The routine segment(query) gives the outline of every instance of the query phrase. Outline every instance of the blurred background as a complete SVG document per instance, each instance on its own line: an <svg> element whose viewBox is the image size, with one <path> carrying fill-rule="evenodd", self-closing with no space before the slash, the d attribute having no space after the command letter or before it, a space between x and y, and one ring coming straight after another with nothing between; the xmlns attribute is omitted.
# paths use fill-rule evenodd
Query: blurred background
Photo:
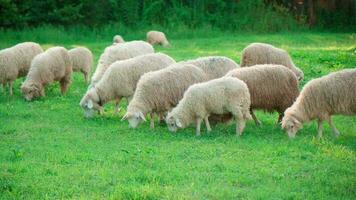
<svg viewBox="0 0 356 200"><path fill-rule="evenodd" d="M166 30L179 30L204 28L228 31L261 32L271 32L308 30L345 32L356 32L356 0L129 0L47 0L43 1L35 0L0 0L0 26L2 30L13 29L19 29L48 26L68 28L79 27L88 28L92 30L113 29L130 30L141 29L149 27L159 27Z"/></svg>

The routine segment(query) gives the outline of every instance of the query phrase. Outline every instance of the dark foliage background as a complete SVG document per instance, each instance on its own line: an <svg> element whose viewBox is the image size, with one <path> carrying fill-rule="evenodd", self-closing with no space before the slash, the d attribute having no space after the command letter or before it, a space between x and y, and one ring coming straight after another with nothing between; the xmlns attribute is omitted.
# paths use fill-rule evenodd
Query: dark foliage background
<svg viewBox="0 0 356 200"><path fill-rule="evenodd" d="M19 28L34 27L46 25L60 25L66 27L75 25L91 27L93 28L100 27L110 24L120 24L131 28L156 25L161 27L172 28L179 26L184 26L190 28L196 28L204 26L209 26L225 30L259 31L264 32L271 32L283 30L291 30L309 27L316 29L332 30L337 31L354 31L356 22L356 0L44 0L0 0L0 27L5 28Z"/></svg>

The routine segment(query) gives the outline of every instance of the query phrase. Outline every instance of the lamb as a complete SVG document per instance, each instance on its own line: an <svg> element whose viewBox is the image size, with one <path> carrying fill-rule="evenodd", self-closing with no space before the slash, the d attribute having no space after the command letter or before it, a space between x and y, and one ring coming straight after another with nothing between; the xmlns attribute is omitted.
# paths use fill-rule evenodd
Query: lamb
<svg viewBox="0 0 356 200"><path fill-rule="evenodd" d="M145 116L150 113L151 119L150 127L154 128L153 114L158 113L162 114L170 110L176 105L183 96L186 89L192 84L202 82L208 80L203 70L195 66L190 64L177 63L161 70L144 74L139 81L133 98L128 106L127 111L122 120L128 120L131 128L136 128L142 121L146 121Z"/></svg>
<svg viewBox="0 0 356 200"><path fill-rule="evenodd" d="M229 71L234 69L239 68L239 65L234 61L229 58L222 56L209 56L205 57L202 57L197 59L185 61L182 61L185 63L192 64L202 69L207 75L209 79L209 80L218 78L222 77Z"/></svg>
<svg viewBox="0 0 356 200"><path fill-rule="evenodd" d="M248 86L251 97L251 114L257 125L260 125L261 123L256 117L253 110L258 109L262 109L269 112L277 111L279 115L277 126L282 119L285 109L292 105L299 93L298 86L298 82L296 77L292 71L281 65L265 64L267 65L256 65L251 67L245 68L236 69L228 72L226 76L231 76L239 79L245 82Z"/></svg>
<svg viewBox="0 0 356 200"><path fill-rule="evenodd" d="M88 83L88 77L90 74L93 64L93 57L92 53L88 48L82 47L76 47L78 48L74 48L68 51L70 58L72 62L72 67L73 71L79 71L83 73L84 77L85 83Z"/></svg>
<svg viewBox="0 0 356 200"><path fill-rule="evenodd" d="M114 100L119 100L124 97L124 98L131 99L133 95L136 88L137 83L140 77L145 73L162 69L176 62L172 58L165 54L161 53L154 53L139 56L129 59L115 62L110 66L96 86L88 90L88 91L82 99L80 105L85 111L85 117L91 117L93 112L91 111L96 110L101 111L104 104L109 101Z"/></svg>
<svg viewBox="0 0 356 200"><path fill-rule="evenodd" d="M122 43L124 43L125 42L121 35L115 35L113 38L113 44Z"/></svg>
<svg viewBox="0 0 356 200"><path fill-rule="evenodd" d="M285 115L282 121L282 127L288 134L289 138L294 138L298 130L301 129L303 124L312 120L317 119L318 125L318 137L322 138L322 123L325 119L329 124L336 138L340 135L340 133L335 126L330 116L339 114L344 115L356 115L356 69L346 69L309 81L304 87L297 99L292 106L285 111Z"/></svg>
<svg viewBox="0 0 356 200"><path fill-rule="evenodd" d="M169 47L170 45L164 33L159 31L152 31L154 30L147 32L146 36L147 38L147 42L151 44L152 45L158 44L163 46L164 47Z"/></svg>
<svg viewBox="0 0 356 200"><path fill-rule="evenodd" d="M154 51L153 47L149 43L142 41L130 41L132 42L118 43L120 44L110 46L105 49L103 54L100 56L96 70L93 75L91 80L91 84L89 88L93 87L101 78L109 66L114 62L118 60L122 60L132 58L136 56L152 53L154 53Z"/></svg>
<svg viewBox="0 0 356 200"><path fill-rule="evenodd" d="M64 95L68 88L71 83L71 79L72 69L70 57L67 50L62 47L53 47L48 49L44 52L38 55L32 60L30 69L27 76L25 81L22 85L21 89L25 99L29 101L36 97L45 96L44 87L49 84L55 81L59 81L61 89L61 93Z"/></svg>
<svg viewBox="0 0 356 200"><path fill-rule="evenodd" d="M242 52L241 67L245 67L252 66L260 64L271 64L282 65L288 68L293 71L293 72L297 77L299 81L303 80L304 76L304 74L302 70L295 66L292 60L287 51L283 50L284 49L277 48L269 44L261 43L252 43L246 47Z"/></svg>
<svg viewBox="0 0 356 200"><path fill-rule="evenodd" d="M207 82L194 84L188 88L184 95L183 99L181 99L176 107L167 115L166 121L169 131L176 132L177 128L184 128L195 121L196 127L196 135L199 136L200 132L201 121L204 119L208 132L212 131L211 130L208 118L210 114L216 114L220 115L230 113L233 115L236 121L236 135L240 136L245 126L245 120L252 119L249 112L251 103L249 91L247 85L241 80L231 77L224 77L212 80Z"/></svg>
<svg viewBox="0 0 356 200"><path fill-rule="evenodd" d="M26 76L30 67L32 59L37 55L43 52L42 48L39 44L32 42L25 42L16 45L12 47L4 49L0 51L0 82L3 86L5 91L7 83L9 86L9 91L10 95L13 95L13 83L17 78L21 77Z"/></svg>

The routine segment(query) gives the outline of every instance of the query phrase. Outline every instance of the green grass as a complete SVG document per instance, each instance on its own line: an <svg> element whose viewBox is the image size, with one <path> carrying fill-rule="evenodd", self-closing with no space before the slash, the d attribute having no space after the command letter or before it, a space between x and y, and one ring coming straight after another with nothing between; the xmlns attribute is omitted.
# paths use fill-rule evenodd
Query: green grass
<svg viewBox="0 0 356 200"><path fill-rule="evenodd" d="M16 80L14 96L0 95L0 199L356 199L356 117L334 116L335 122L342 135L336 140L326 124L323 140L316 140L316 122L305 124L294 140L289 140L283 130L273 127L278 115L260 112L256 113L264 125L256 127L252 121L248 122L243 136L237 139L234 134L234 124L216 126L211 133L196 138L193 127L171 134L164 125L157 126L154 130L150 130L148 122L134 130L129 129L127 122L120 121L124 111L118 116L113 115L113 104L108 104L105 108L105 114L89 120L83 118L83 113L78 104L87 87L81 74L75 74L71 88L66 96L61 96L57 83L46 89L46 97L29 103L24 101L19 88L22 80ZM224 33L203 37L193 33L191 37L171 37L172 48L166 49L157 46L156 50L164 52L179 60L209 55L224 55L232 58L238 62L244 46L251 42L268 42L288 50L295 62L305 73L306 77L302 84L312 79L340 69L356 67L356 34L298 33L264 34L260 35ZM67 35L62 35L62 40L53 40L46 38L46 33L34 33L35 38L19 33L13 35L1 33L0 48L25 40L36 40L46 48L55 45L62 45L68 48L78 45L85 45L94 52L96 60L104 48L111 43L111 36L97 39L82 35L82 39L75 42ZM124 38L134 38L128 34Z"/></svg>

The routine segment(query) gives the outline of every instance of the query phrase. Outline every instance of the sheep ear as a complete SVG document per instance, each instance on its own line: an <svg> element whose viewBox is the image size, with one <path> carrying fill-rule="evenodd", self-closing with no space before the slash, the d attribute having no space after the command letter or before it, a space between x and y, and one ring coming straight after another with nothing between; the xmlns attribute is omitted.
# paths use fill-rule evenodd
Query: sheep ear
<svg viewBox="0 0 356 200"><path fill-rule="evenodd" d="M92 100L89 100L87 104L87 106L90 110L91 109L93 108L93 104Z"/></svg>
<svg viewBox="0 0 356 200"><path fill-rule="evenodd" d="M180 121L178 120L180 119L176 119L175 124L176 122L177 127L182 128L182 125Z"/></svg>
<svg viewBox="0 0 356 200"><path fill-rule="evenodd" d="M121 121L123 121L127 119L128 118L128 114L127 113L122 117Z"/></svg>
<svg viewBox="0 0 356 200"><path fill-rule="evenodd" d="M146 122L146 120L144 114L141 112L139 112L139 116L142 120Z"/></svg>

